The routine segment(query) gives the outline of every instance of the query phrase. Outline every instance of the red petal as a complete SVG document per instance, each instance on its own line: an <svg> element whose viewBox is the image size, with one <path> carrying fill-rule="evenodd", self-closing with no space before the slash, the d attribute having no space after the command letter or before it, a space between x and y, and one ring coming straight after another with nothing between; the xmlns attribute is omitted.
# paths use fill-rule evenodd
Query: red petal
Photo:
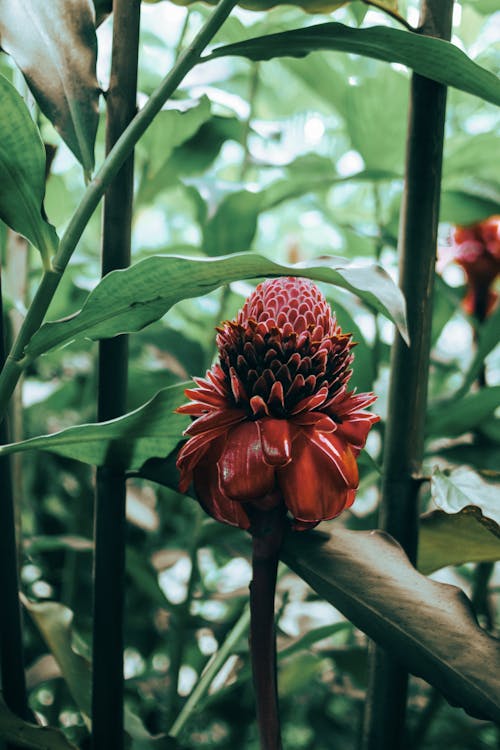
<svg viewBox="0 0 500 750"><path fill-rule="evenodd" d="M189 435L193 436L212 429L220 427L228 427L245 419L245 414L240 410L225 408L227 409L207 413L201 416L189 425L189 426L184 432Z"/></svg>
<svg viewBox="0 0 500 750"><path fill-rule="evenodd" d="M337 434L343 437L349 443L354 454L356 457L366 442L367 435L370 429L375 422L379 421L379 416L366 413L361 416L349 419L345 421L337 426Z"/></svg>
<svg viewBox="0 0 500 750"><path fill-rule="evenodd" d="M259 431L264 461L271 466L284 466L291 460L292 442L291 424L286 420L268 418L264 418L256 422Z"/></svg>
<svg viewBox="0 0 500 750"><path fill-rule="evenodd" d="M262 497L273 490L275 484L274 469L265 462L258 428L255 422L245 422L230 430L224 444L222 452L218 462L219 476L219 484L221 492L232 499L242 502Z"/></svg>
<svg viewBox="0 0 500 750"><path fill-rule="evenodd" d="M342 452L338 451L335 462L317 442L310 439L310 433L302 432L294 442L294 453L292 461L286 466L277 470L278 482L282 490L285 502L295 519L304 522L316 522L333 518L353 502L358 480L356 461L347 445ZM323 438L335 439L335 435L318 434ZM338 467L338 463L342 463L342 473ZM346 482L346 475L350 481Z"/></svg>
<svg viewBox="0 0 500 750"><path fill-rule="evenodd" d="M313 426L317 430L323 432L334 432L337 428L337 424L332 419L322 412L304 412L293 416L293 424L303 426L309 427Z"/></svg>
<svg viewBox="0 0 500 750"><path fill-rule="evenodd" d="M216 428L193 437L186 442L179 452L176 463L181 475L179 483L179 488L181 492L186 492L192 480L192 476L193 470L202 459L213 443L213 441L220 437L226 430L226 428Z"/></svg>
<svg viewBox="0 0 500 750"><path fill-rule="evenodd" d="M209 514L218 521L245 529L249 528L250 522L242 504L234 501L224 495L220 490L218 478L217 463L218 454L220 449L218 444L212 448L195 470L194 475L194 485L196 494L200 503Z"/></svg>

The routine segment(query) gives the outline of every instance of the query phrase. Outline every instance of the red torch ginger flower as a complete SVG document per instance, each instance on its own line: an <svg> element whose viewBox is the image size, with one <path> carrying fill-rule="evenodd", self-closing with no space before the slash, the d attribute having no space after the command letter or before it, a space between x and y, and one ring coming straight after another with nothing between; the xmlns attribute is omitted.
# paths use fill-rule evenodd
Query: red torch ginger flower
<svg viewBox="0 0 500 750"><path fill-rule="evenodd" d="M226 321L218 331L217 341L219 360L203 378L194 378L198 388L185 390L191 401L177 410L196 418L185 432L190 437L179 453L180 489L185 493L193 479L197 497L208 513L220 521L244 528L251 527L247 510L253 507L266 510L283 502L295 519L295 527L303 529L336 516L353 503L358 483L357 455L364 446L369 429L379 418L363 410L376 399L372 393L357 394L347 389L353 357L351 335L343 334L322 293L308 279L278 278L261 283L246 301L235 321Z"/></svg>
<svg viewBox="0 0 500 750"><path fill-rule="evenodd" d="M500 216L493 216L483 221L469 226L456 226L453 237L454 259L464 269L467 279L467 293L462 303L463 308L468 314L476 315L481 321L491 312L499 296L491 288L497 276L500 272Z"/></svg>

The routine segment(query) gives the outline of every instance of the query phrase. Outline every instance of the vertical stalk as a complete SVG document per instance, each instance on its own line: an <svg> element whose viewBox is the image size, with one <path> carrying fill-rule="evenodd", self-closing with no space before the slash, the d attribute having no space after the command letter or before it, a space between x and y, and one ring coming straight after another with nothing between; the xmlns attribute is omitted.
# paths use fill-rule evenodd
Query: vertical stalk
<svg viewBox="0 0 500 750"><path fill-rule="evenodd" d="M21 615L19 597L19 593L13 483L10 456L1 456L0 462L0 571L2 578L0 587L2 600L2 615L0 619L0 647L1 683L4 699L11 710L23 718L29 719L25 681ZM0 266L0 368L5 360L4 317L3 310ZM9 435L7 419L0 423L0 444L9 443Z"/></svg>
<svg viewBox="0 0 500 750"><path fill-rule="evenodd" d="M93 633L92 732L92 750L120 750L123 746L123 628L125 557L125 505L126 485L124 472L104 466L97 468L95 510L94 610ZM107 99L106 151L108 154L134 116L136 109L138 51L139 42L140 0L113 0L113 34L110 84ZM124 163L106 192L104 200L102 246L102 276L115 269L127 267L130 263L133 190L133 152ZM104 421L117 417L126 411L128 348L128 338L124 335L100 342L98 372L98 421Z"/></svg>
<svg viewBox="0 0 500 750"><path fill-rule="evenodd" d="M278 507L269 511L253 511L251 517L252 525L251 529L253 548L252 563L253 575L250 587L250 648L253 680L256 700L257 718L261 750L282 750L277 686L276 643L274 612L275 591L280 549L284 531L285 520L282 507Z"/></svg>
<svg viewBox="0 0 500 750"><path fill-rule="evenodd" d="M417 75L412 75L406 161L406 174L400 228L400 285L407 301L409 331L412 345L408 348L397 333L393 347L390 391L384 462L384 475L380 525L400 542L413 563L416 557L418 529L418 476L422 463L429 365L435 256L436 252L446 100L446 87ZM407 673L382 649L375 648L371 656L369 687L362 742L363 750L393 750L402 747L407 686ZM450 39L453 0L422 0L420 33Z"/></svg>

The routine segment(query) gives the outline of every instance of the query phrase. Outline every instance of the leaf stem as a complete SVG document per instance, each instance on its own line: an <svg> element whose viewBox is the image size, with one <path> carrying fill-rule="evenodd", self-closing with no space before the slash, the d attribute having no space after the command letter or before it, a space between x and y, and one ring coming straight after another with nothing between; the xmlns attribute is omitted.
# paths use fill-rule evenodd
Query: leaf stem
<svg viewBox="0 0 500 750"><path fill-rule="evenodd" d="M200 700L205 696L209 689L212 682L230 655L235 649L239 641L247 631L250 621L250 608L248 604L245 604L242 613L218 650L209 660L200 678L169 731L169 735L176 738L180 735L191 716L199 707Z"/></svg>
<svg viewBox="0 0 500 750"><path fill-rule="evenodd" d="M407 301L410 347L397 334L392 351L387 432L385 441L383 495L379 524L400 542L412 561L416 560L418 525L418 498L420 483L412 479L415 473L420 474L423 452L431 337L432 305L434 281L446 99L446 87L414 73L412 77L406 163L406 175L400 227L400 285ZM368 701L366 706L362 745L363 750L393 750L402 746L407 686L407 674L396 661L381 649L375 648L371 655ZM422 0L420 33L450 39L453 0Z"/></svg>
<svg viewBox="0 0 500 750"><path fill-rule="evenodd" d="M250 586L250 609L251 613L250 636L250 649L261 750L282 750L277 685L276 660L276 643L274 613L274 602L279 555L285 527L285 519L282 507L278 507L269 511L253 511L251 516L252 526L253 553L252 557L253 577Z"/></svg>
<svg viewBox="0 0 500 750"><path fill-rule="evenodd" d="M179 701L178 686L180 670L182 666L185 650L186 634L194 591L199 578L199 570L197 562L197 557L203 521L204 513L196 502L193 506L195 517L193 521L194 525L189 552L191 568L185 599L178 607L174 615L172 633L169 644L170 662L169 674L170 684L166 710L167 726L170 726L179 708Z"/></svg>
<svg viewBox="0 0 500 750"><path fill-rule="evenodd" d="M124 471L98 465L96 475L94 535L95 544L94 575L92 702L92 750L122 749L124 740L123 621L124 608L126 508L126 480ZM140 0L113 0L113 34L110 81L106 104L106 152L110 155L114 146L134 117L136 109L140 16ZM130 265L134 167L133 150L109 186L104 199L102 245L102 274ZM97 420L103 422L121 416L127 408L128 338L122 335L99 342Z"/></svg>
<svg viewBox="0 0 500 750"><path fill-rule="evenodd" d="M134 147L165 103L175 91L189 71L199 62L202 52L229 15L238 0L221 0L193 40L180 55L173 67L142 109L137 114L118 140L106 158L97 174L89 185L62 238L57 252L52 262L52 268L44 273L38 289L4 368L0 375L0 419L4 416L8 402L22 371L21 361L26 347L32 335L40 327L67 265L80 239L87 224L103 195Z"/></svg>

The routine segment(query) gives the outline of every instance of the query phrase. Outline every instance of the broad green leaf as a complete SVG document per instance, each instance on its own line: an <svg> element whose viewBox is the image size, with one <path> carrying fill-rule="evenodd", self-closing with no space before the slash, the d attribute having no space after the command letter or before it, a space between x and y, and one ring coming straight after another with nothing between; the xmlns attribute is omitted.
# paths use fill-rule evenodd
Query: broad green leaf
<svg viewBox="0 0 500 750"><path fill-rule="evenodd" d="M440 207L440 220L444 222L467 225L480 221L500 211L500 203L492 200L488 197L483 197L458 190L445 189L442 193Z"/></svg>
<svg viewBox="0 0 500 750"><path fill-rule="evenodd" d="M26 748L29 750L77 750L76 746L68 740L64 734L59 730L51 727L38 725L29 723L21 719L8 708L0 694L0 738L12 747L19 748Z"/></svg>
<svg viewBox="0 0 500 750"><path fill-rule="evenodd" d="M483 562L500 560L500 529L497 524L484 516L477 506L467 506L458 512L450 513L440 510L431 511L423 515L420 520L418 559L418 568L425 575L450 565L460 565L467 562Z"/></svg>
<svg viewBox="0 0 500 750"><path fill-rule="evenodd" d="M185 385L178 385L162 390L143 406L126 415L107 422L74 426L53 434L33 438L20 442L0 447L1 454L37 449L42 449L92 465L103 465L133 470L138 468L148 459L153 456L161 457L166 456L173 450L190 419L173 412L185 399L183 394Z"/></svg>
<svg viewBox="0 0 500 750"><path fill-rule="evenodd" d="M484 363L485 359L490 353L500 342L499 334L500 328L500 306L498 306L494 312L489 316L479 329L477 350L473 360L466 374L462 385L455 395L455 398L459 398L465 395L477 377Z"/></svg>
<svg viewBox="0 0 500 750"><path fill-rule="evenodd" d="M237 280L289 275L305 277L335 285L354 293L368 305L395 322L403 337L407 337L404 300L400 291L385 271L378 265L358 267L351 266L339 267L338 259L330 266L323 261L305 266L290 266L276 263L256 254L246 253L215 259L196 259L173 256L154 256L138 263L126 270L115 271L107 275L91 293L81 311L68 319L45 324L33 337L26 351L27 360L66 342L85 337L94 339L107 338L121 333L137 331L163 316L171 306L180 300L205 294L224 284Z"/></svg>
<svg viewBox="0 0 500 750"><path fill-rule="evenodd" d="M388 535L378 531L360 532L336 527L329 533L290 533L286 538L282 554L282 559L320 595L340 610L353 624L386 649L412 673L423 678L443 693L452 704L460 706L474 716L495 721L500 721L500 653L498 641L479 628L469 601L460 589L427 579L413 568L399 545Z"/></svg>
<svg viewBox="0 0 500 750"><path fill-rule="evenodd" d="M242 190L231 193L224 198L217 210L204 227L203 236L203 251L210 256L217 256L224 255L230 252L241 253L250 248L257 228L257 220L263 204L263 194Z"/></svg>
<svg viewBox="0 0 500 750"><path fill-rule="evenodd" d="M24 75L42 111L54 125L89 176L94 168L94 146L98 121L98 108L99 88L96 77L97 40L95 32L94 11L90 0L53 0L47 3L36 0L0 0L0 41L2 48L12 56Z"/></svg>
<svg viewBox="0 0 500 750"><path fill-rule="evenodd" d="M500 559L500 484L486 481L477 473L466 467L461 467L448 473L436 469L433 473L431 481L431 495L437 510L433 510L423 516L421 520L418 558L419 568L424 574L448 565L456 565L468 562L495 561Z"/></svg>
<svg viewBox="0 0 500 750"><path fill-rule="evenodd" d="M493 413L500 404L500 385L482 389L482 390L459 399L452 399L436 404L430 408L427 420L427 431L430 436L442 435L457 436L480 427L485 420Z"/></svg>
<svg viewBox="0 0 500 750"><path fill-rule="evenodd" d="M42 216L42 206L45 190L45 152L40 135L21 96L5 77L0 74L0 96L2 103L0 110L0 218L13 229L28 239L40 252L46 265L57 248L58 240L55 230Z"/></svg>
<svg viewBox="0 0 500 750"><path fill-rule="evenodd" d="M57 602L32 602L23 597L23 603L33 620L58 664L65 681L72 696L81 713L86 725L90 728L90 710L91 702L90 679L91 670L88 661L73 649L73 612L67 607Z"/></svg>
<svg viewBox="0 0 500 750"><path fill-rule="evenodd" d="M436 469L433 473L431 481L431 494L434 501L439 508L449 513L455 513L469 506L475 506L479 508L485 517L494 522L496 526L500 526L500 485L499 481L500 475L496 477L497 483L486 481L476 472L466 467L461 467L448 473Z"/></svg>
<svg viewBox="0 0 500 750"><path fill-rule="evenodd" d="M497 76L476 64L454 45L443 40L389 27L374 27L363 29L351 28L338 23L326 23L295 30L249 39L243 42L216 48L205 60L231 55L239 55L255 60L266 60L283 56L302 57L318 49L341 51L362 55L388 62L404 64L421 75L480 97L495 104L500 105L500 81Z"/></svg>
<svg viewBox="0 0 500 750"><path fill-rule="evenodd" d="M374 76L363 77L358 83L349 87L346 98L346 119L347 129L353 146L362 156L367 170L377 170L391 172L402 175L403 171L407 124L408 95L409 90L407 77L385 66Z"/></svg>
<svg viewBox="0 0 500 750"><path fill-rule="evenodd" d="M156 193L160 190L165 179L168 175L163 174L168 161L176 148L194 136L204 122L210 118L210 102L205 96L202 99L193 106L192 101L185 109L164 109L159 113L138 144L138 157L143 156L141 180L149 196L153 194L150 182L156 187ZM176 102L176 106L180 107L185 102ZM141 196L141 200L145 200L145 196Z"/></svg>

